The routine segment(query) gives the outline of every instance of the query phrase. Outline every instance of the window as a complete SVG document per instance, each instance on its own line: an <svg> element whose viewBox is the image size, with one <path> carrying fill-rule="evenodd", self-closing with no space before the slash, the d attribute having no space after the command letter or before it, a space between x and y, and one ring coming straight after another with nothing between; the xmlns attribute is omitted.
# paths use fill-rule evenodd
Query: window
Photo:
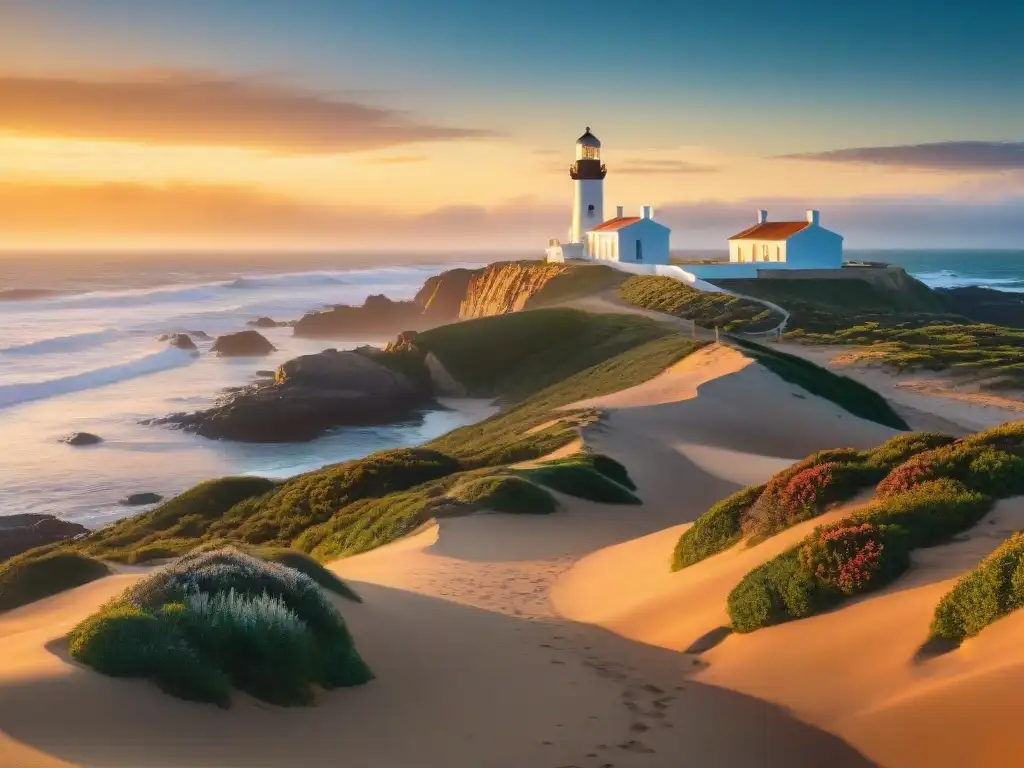
<svg viewBox="0 0 1024 768"><path fill-rule="evenodd" d="M636 261L642 261L642 241L638 239L635 242L635 257Z"/></svg>
<svg viewBox="0 0 1024 768"><path fill-rule="evenodd" d="M581 155L582 159L591 159L595 160L599 159L599 148L595 147L587 146L583 146Z"/></svg>
<svg viewBox="0 0 1024 768"><path fill-rule="evenodd" d="M781 260L780 255L780 250L781 252L780 246L776 246L776 250L775 259L777 262Z"/></svg>
<svg viewBox="0 0 1024 768"><path fill-rule="evenodd" d="M762 245L762 260L766 262L769 260L769 245Z"/></svg>
<svg viewBox="0 0 1024 768"><path fill-rule="evenodd" d="M595 205L588 205L587 210L587 214L588 218L592 218L594 214L595 209Z"/></svg>

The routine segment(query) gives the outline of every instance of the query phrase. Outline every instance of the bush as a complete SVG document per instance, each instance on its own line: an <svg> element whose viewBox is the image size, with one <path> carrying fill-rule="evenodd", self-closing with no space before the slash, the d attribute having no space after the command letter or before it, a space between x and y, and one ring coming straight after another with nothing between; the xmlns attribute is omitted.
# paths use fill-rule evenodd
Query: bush
<svg viewBox="0 0 1024 768"><path fill-rule="evenodd" d="M672 557L672 570L676 571L694 564L735 544L743 536L740 525L744 516L766 487L761 485L749 487L737 492L717 503L703 514L682 534L677 543Z"/></svg>
<svg viewBox="0 0 1024 768"><path fill-rule="evenodd" d="M977 634L985 627L1007 614L1024 606L1024 532L1014 534L987 557L972 571L961 578L950 592L945 595L936 607L930 634L958 643Z"/></svg>
<svg viewBox="0 0 1024 768"><path fill-rule="evenodd" d="M550 514L557 510L557 502L550 493L525 479L511 475L499 475L472 479L455 487L451 495L455 500L493 511L514 514Z"/></svg>
<svg viewBox="0 0 1024 768"><path fill-rule="evenodd" d="M252 553L259 558L291 568L309 577L319 585L329 591L356 602L362 602L362 598L339 577L307 554L299 550L283 548L259 548Z"/></svg>
<svg viewBox="0 0 1024 768"><path fill-rule="evenodd" d="M5 562L0 568L0 611L6 611L84 584L107 575L110 571L102 562L81 554L72 552L52 552L37 556L30 552Z"/></svg>
<svg viewBox="0 0 1024 768"><path fill-rule="evenodd" d="M877 526L869 522L843 523L819 529L799 550L799 561L802 569L826 585L834 588L846 595L854 595L887 580L886 573L898 573L905 569L906 546L894 542L899 530L889 526Z"/></svg>
<svg viewBox="0 0 1024 768"><path fill-rule="evenodd" d="M527 478L532 481L569 495L601 503L614 504L640 504L641 502L630 490L596 469L593 461L588 454L578 454L567 458L543 462L533 468L519 471Z"/></svg>
<svg viewBox="0 0 1024 768"><path fill-rule="evenodd" d="M840 603L847 595L839 585L846 582L857 592L879 587L895 578L908 567L910 550L941 543L978 522L990 507L991 499L947 477L924 483L890 499L880 501L828 528L819 529L800 544L747 574L728 596L728 609L736 632L745 632L818 613ZM842 566L856 557L861 546L859 536L864 539L863 545L877 535L883 556L871 567L859 559L850 579L842 580ZM844 531L833 540L829 539L831 531L856 528ZM877 530L870 533L861 527L865 522ZM823 568L821 575L817 571L819 563Z"/></svg>
<svg viewBox="0 0 1024 768"><path fill-rule="evenodd" d="M280 704L303 704L312 701L311 683L328 688L366 683L373 676L358 654L343 621L313 579L296 570L252 557L233 548L190 554L131 587L71 632L71 656L107 675L153 678L165 691L179 697L228 705L230 684L269 702Z"/></svg>

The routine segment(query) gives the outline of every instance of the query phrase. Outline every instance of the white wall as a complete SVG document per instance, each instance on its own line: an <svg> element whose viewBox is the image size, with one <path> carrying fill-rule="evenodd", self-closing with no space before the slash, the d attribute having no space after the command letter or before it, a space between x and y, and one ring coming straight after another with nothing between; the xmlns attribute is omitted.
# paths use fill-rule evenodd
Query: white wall
<svg viewBox="0 0 1024 768"><path fill-rule="evenodd" d="M730 262L747 263L754 261L765 262L763 248L768 245L768 262L778 262L787 261L787 241L772 241L752 239L745 239L728 241L729 245Z"/></svg>
<svg viewBox="0 0 1024 768"><path fill-rule="evenodd" d="M669 264L669 247L670 229L651 219L641 219L617 231L619 243L618 248L620 261L628 263L657 264L664 265ZM636 262L636 243L638 239L641 243L641 262Z"/></svg>
<svg viewBox="0 0 1024 768"><path fill-rule="evenodd" d="M828 269L841 267L843 262L843 237L820 226L810 226L790 237L787 246L787 261L790 268L811 269Z"/></svg>
<svg viewBox="0 0 1024 768"><path fill-rule="evenodd" d="M572 218L569 235L570 242L582 242L584 233L604 222L603 203L603 180L585 179L574 181L574 197ZM590 205L594 206L594 211L587 211Z"/></svg>

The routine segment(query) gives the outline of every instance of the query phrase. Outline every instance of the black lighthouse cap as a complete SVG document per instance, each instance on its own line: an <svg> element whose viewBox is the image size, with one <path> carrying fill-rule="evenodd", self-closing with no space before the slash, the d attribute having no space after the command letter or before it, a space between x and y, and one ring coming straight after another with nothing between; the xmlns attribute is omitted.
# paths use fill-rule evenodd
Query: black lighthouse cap
<svg viewBox="0 0 1024 768"><path fill-rule="evenodd" d="M584 146L595 147L599 148L601 146L601 142L592 134L589 126L587 126L584 134L579 137L577 144Z"/></svg>

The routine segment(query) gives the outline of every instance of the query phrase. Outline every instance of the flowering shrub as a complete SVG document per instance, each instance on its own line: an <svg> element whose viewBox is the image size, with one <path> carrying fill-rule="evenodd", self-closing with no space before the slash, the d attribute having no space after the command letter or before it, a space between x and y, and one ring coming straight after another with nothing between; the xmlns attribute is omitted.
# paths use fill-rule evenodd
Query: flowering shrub
<svg viewBox="0 0 1024 768"><path fill-rule="evenodd" d="M327 688L365 683L373 676L357 653L343 620L314 580L291 568L259 559L230 548L190 554L135 585L71 632L71 656L105 674L154 678L163 690L176 696L228 705L230 684L274 704L300 704L312 701L312 682Z"/></svg>
<svg viewBox="0 0 1024 768"><path fill-rule="evenodd" d="M930 454L922 454L911 459L892 470L876 487L875 494L878 498L889 498L908 491L923 482L933 479L937 476L933 458Z"/></svg>
<svg viewBox="0 0 1024 768"><path fill-rule="evenodd" d="M838 589L845 594L850 595L860 592L871 586L876 574L882 569L883 559L887 556L883 530L868 522L857 524L844 523L817 531L811 539L800 548L799 561L802 568L822 582Z"/></svg>

